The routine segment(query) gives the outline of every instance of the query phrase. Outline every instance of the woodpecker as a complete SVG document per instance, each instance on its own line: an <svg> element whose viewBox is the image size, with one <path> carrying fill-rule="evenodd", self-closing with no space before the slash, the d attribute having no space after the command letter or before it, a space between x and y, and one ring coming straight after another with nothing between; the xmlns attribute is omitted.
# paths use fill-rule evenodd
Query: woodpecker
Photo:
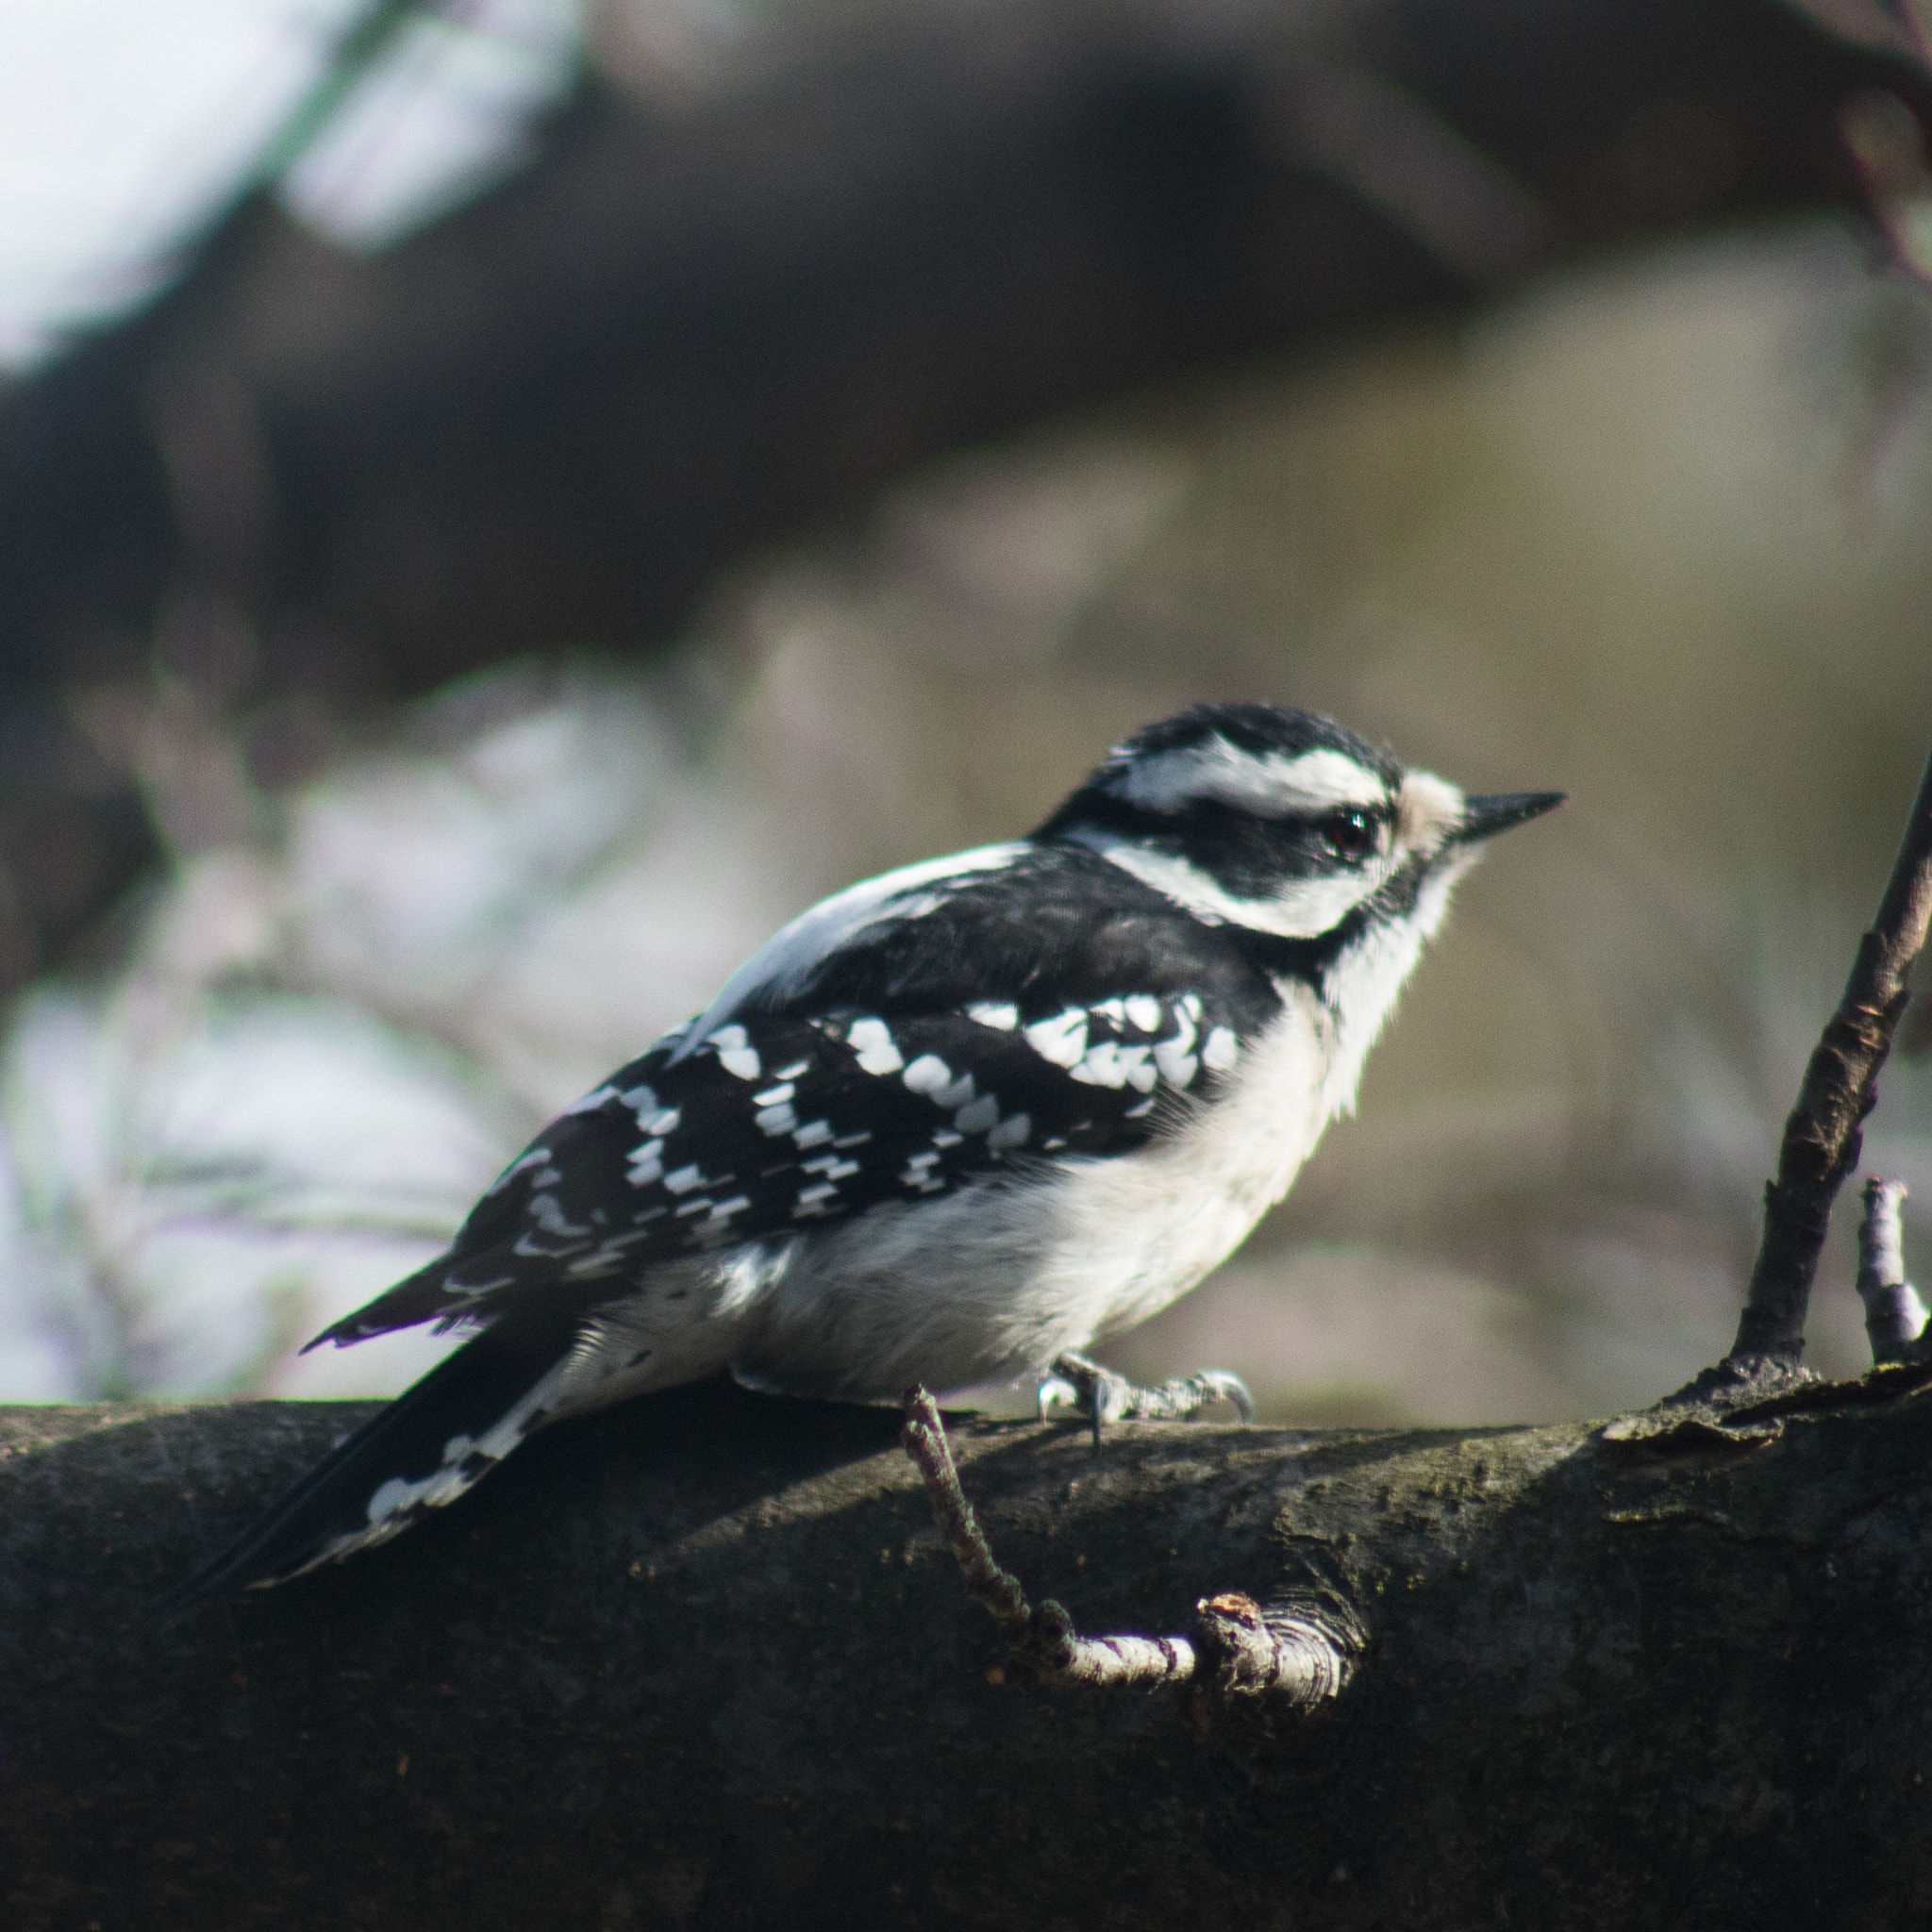
<svg viewBox="0 0 1932 1932"><path fill-rule="evenodd" d="M1352 1108L1363 1062L1462 874L1492 836L1560 804L1560 792L1471 796L1321 717L1271 704L1203 704L1125 741L1031 836L907 867L836 893L787 924L730 977L708 1008L599 1085L544 1129L478 1201L446 1253L309 1343L342 1346L422 1324L476 1333L333 1454L183 1590L272 1584L382 1542L464 1493L541 1425L724 1371L760 1390L864 1401L1038 1374L1162 1308L1222 1262L1287 1191L1330 1119ZM1199 1377L1202 1398L1236 1385Z"/></svg>

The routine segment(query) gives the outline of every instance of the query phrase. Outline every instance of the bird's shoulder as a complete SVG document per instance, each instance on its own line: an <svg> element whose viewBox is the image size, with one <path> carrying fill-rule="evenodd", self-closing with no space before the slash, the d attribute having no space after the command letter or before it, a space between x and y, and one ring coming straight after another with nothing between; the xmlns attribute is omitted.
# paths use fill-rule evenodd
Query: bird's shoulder
<svg viewBox="0 0 1932 1932"><path fill-rule="evenodd" d="M999 849L996 863L980 854L960 855L974 865L934 877L922 866L908 888L879 892L863 924L842 932L810 958L793 957L786 973L748 985L729 1019L757 1010L800 1014L849 1006L890 1014L943 1014L992 1000L1013 1001L1030 1020L1076 1005L1094 1006L1126 994L1195 995L1244 1035L1262 1024L1276 1005L1272 979L1235 932L1209 924L1097 853L1074 843L1026 841Z"/></svg>

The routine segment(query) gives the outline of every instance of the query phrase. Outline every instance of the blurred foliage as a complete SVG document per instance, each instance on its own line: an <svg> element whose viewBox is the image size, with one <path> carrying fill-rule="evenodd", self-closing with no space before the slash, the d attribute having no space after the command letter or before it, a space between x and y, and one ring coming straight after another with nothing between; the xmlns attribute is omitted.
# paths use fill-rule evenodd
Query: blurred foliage
<svg viewBox="0 0 1932 1932"><path fill-rule="evenodd" d="M1124 731L1199 696L1264 696L1324 709L1474 789L1567 788L1566 811L1503 844L1474 879L1367 1076L1358 1122L1338 1124L1288 1203L1219 1277L1109 1354L1139 1374L1232 1366L1282 1419L1533 1420L1648 1402L1724 1350L1755 1243L1757 1197L1804 1060L1879 890L1932 728L1924 625L1932 583L1932 299L1871 269L1839 225L1801 224L1652 255L1545 283L1468 325L1441 322L1307 365L1175 391L939 465L891 493L858 531L762 558L724 583L675 655L647 674L582 659L475 676L412 707L317 723L296 757L223 691L233 616L177 598L163 616L160 691L91 721L140 771L172 860L85 973L38 986L17 1009L5 1053L0 1386L7 1393L390 1391L417 1374L438 1343L394 1341L296 1361L292 1345L413 1263L541 1119L695 1007L774 924L824 891L883 866L1024 830ZM1915 1185L1907 1248L1932 1241L1932 1078L1901 1062L1888 1074L1867 1161ZM1813 1361L1846 1369L1864 1354L1843 1229L1815 1314Z"/></svg>

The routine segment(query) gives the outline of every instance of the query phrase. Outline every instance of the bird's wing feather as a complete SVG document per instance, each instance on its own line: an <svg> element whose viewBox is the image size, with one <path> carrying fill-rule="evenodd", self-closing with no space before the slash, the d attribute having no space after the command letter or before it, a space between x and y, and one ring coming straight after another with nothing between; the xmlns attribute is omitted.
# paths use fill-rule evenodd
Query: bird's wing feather
<svg viewBox="0 0 1932 1932"><path fill-rule="evenodd" d="M849 1013L808 1020L757 1015L724 1028L681 1060L665 1045L627 1067L543 1133L479 1203L447 1256L316 1338L344 1343L421 1322L482 1320L538 1292L589 1305L657 1262L734 1242L808 1231L886 1201L920 1201L981 1178L1022 1173L1061 1154L1115 1154L1143 1141L1160 1124L1161 1105L1206 1090L1216 1071L1202 1058L1226 1053L1196 997L1135 994L1024 1022L1010 1004L892 1019Z"/></svg>
<svg viewBox="0 0 1932 1932"><path fill-rule="evenodd" d="M414 1324L482 1321L533 1298L587 1304L622 1294L652 1264L729 1244L803 1233L888 1201L920 1202L975 1181L1024 1174L1063 1156L1120 1154L1142 1143L1215 1085L1275 995L1220 937L1085 853L1029 854L999 881L953 882L935 905L818 958L778 1011L745 1003L724 1025L677 1029L554 1122L479 1202L447 1255L315 1339L342 1344Z"/></svg>

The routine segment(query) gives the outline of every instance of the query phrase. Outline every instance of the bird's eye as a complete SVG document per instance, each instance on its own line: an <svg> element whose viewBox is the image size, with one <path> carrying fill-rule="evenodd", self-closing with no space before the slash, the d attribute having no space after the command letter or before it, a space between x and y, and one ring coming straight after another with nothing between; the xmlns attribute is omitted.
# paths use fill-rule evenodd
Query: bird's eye
<svg viewBox="0 0 1932 1932"><path fill-rule="evenodd" d="M1331 812L1320 822L1319 829L1324 841L1336 857L1344 860L1357 860L1375 849L1377 842L1377 822L1367 810L1347 808Z"/></svg>

